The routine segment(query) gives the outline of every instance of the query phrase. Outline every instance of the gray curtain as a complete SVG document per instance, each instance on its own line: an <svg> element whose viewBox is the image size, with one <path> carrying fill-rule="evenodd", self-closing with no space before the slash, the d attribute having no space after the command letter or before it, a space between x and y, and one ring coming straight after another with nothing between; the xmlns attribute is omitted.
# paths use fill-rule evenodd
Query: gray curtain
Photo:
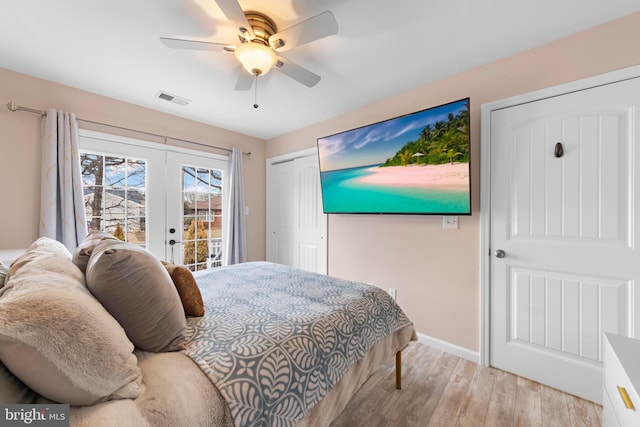
<svg viewBox="0 0 640 427"><path fill-rule="evenodd" d="M245 221L244 210L243 174L242 165L242 151L235 147L232 151L230 159L230 170L228 182L229 188L229 194L227 208L227 214L229 219L227 228L225 234L225 245L224 250L223 265L228 265L246 262L247 258Z"/></svg>
<svg viewBox="0 0 640 427"><path fill-rule="evenodd" d="M41 135L42 153L41 200L39 236L52 238L64 244L70 251L74 251L80 242L87 234L86 218L81 176L77 125L75 115L50 109L42 119Z"/></svg>

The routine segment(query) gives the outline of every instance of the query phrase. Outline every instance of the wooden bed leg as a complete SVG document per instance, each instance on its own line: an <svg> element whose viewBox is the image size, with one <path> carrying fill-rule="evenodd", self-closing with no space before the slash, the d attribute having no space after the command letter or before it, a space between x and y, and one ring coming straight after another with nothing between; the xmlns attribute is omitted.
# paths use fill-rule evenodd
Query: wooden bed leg
<svg viewBox="0 0 640 427"><path fill-rule="evenodd" d="M402 364L402 359L401 355L403 354L399 350L396 354L396 389L400 390L402 387L402 370L401 372Z"/></svg>

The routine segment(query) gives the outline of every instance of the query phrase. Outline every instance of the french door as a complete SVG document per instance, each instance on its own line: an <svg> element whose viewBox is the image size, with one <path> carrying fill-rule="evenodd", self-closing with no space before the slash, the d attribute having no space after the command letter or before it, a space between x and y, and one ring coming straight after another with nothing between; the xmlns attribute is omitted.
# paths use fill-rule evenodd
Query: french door
<svg viewBox="0 0 640 427"><path fill-rule="evenodd" d="M80 134L81 162L88 228L104 230L125 241L145 247L161 259L184 265L195 271L221 265L223 243L225 187L224 181L228 165L228 157L184 149L176 149L133 139L82 130Z"/></svg>
<svg viewBox="0 0 640 427"><path fill-rule="evenodd" d="M167 204L166 229L167 252L166 257L170 262L185 265L193 271L222 266L223 218L224 202L226 198L223 183L226 174L228 162L217 156L196 156L192 153L167 151L167 176L171 177L166 183Z"/></svg>

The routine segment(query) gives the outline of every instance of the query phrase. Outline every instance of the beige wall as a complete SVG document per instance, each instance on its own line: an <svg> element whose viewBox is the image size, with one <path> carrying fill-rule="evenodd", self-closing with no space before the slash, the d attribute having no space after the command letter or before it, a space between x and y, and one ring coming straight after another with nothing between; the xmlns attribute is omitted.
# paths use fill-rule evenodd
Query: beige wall
<svg viewBox="0 0 640 427"><path fill-rule="evenodd" d="M0 249L24 248L37 236L39 201L39 116L27 113L12 113L3 106L9 100L37 109L55 108L73 112L79 117L225 147L237 146L254 154L245 160L245 198L251 214L247 217L249 257L252 261L265 258L265 158L314 147L316 138L465 97L471 97L472 189L473 216L460 218L460 230L442 230L442 217L406 216L331 215L329 219L329 274L372 283L381 287L398 289L399 302L414 321L419 332L475 351L479 350L480 297L479 276L479 214L480 106L484 103L625 67L640 64L640 51L635 44L640 38L640 13L619 20L428 85L341 116L268 141L266 145L257 139L61 85L0 69L0 180L3 200L0 218ZM100 131L114 132L112 128L93 128Z"/></svg>
<svg viewBox="0 0 640 427"><path fill-rule="evenodd" d="M265 170L264 141L237 133L199 123L113 99L35 78L0 68L0 183L2 187L2 207L0 215L0 249L25 248L37 236L40 195L40 116L24 112L12 112L5 107L6 102L13 101L20 105L41 110L54 108L75 113L79 118L121 126L227 148L239 147L245 152L253 152L250 157L244 157L245 203L250 209L250 214L247 218L247 234L248 254L249 260L263 260L265 256L265 199L264 186ZM118 131L112 128L80 124L84 128L150 140L148 136ZM209 150L205 150L225 154L218 150Z"/></svg>
<svg viewBox="0 0 640 427"><path fill-rule="evenodd" d="M472 217L460 217L460 230L442 230L442 216L403 216L333 215L329 216L328 258L330 275L372 283L384 288L397 288L399 302L416 325L418 332L475 351L479 351L480 319L479 246L480 106L484 103L634 65L640 64L640 50L636 47L640 36L640 12L629 16L572 36L419 88L358 110L268 141L266 153L267 158L315 146L316 138L466 97L471 97L472 191Z"/></svg>

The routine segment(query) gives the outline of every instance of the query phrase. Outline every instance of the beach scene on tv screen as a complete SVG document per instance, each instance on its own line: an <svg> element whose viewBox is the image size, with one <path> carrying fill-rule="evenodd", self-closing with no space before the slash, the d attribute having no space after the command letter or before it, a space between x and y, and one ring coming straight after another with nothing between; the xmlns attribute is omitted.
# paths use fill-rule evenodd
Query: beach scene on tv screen
<svg viewBox="0 0 640 427"><path fill-rule="evenodd" d="M470 214L469 160L470 156L469 135L469 100L465 99L338 134L318 139L318 144L324 211L328 213L361 213Z"/></svg>

